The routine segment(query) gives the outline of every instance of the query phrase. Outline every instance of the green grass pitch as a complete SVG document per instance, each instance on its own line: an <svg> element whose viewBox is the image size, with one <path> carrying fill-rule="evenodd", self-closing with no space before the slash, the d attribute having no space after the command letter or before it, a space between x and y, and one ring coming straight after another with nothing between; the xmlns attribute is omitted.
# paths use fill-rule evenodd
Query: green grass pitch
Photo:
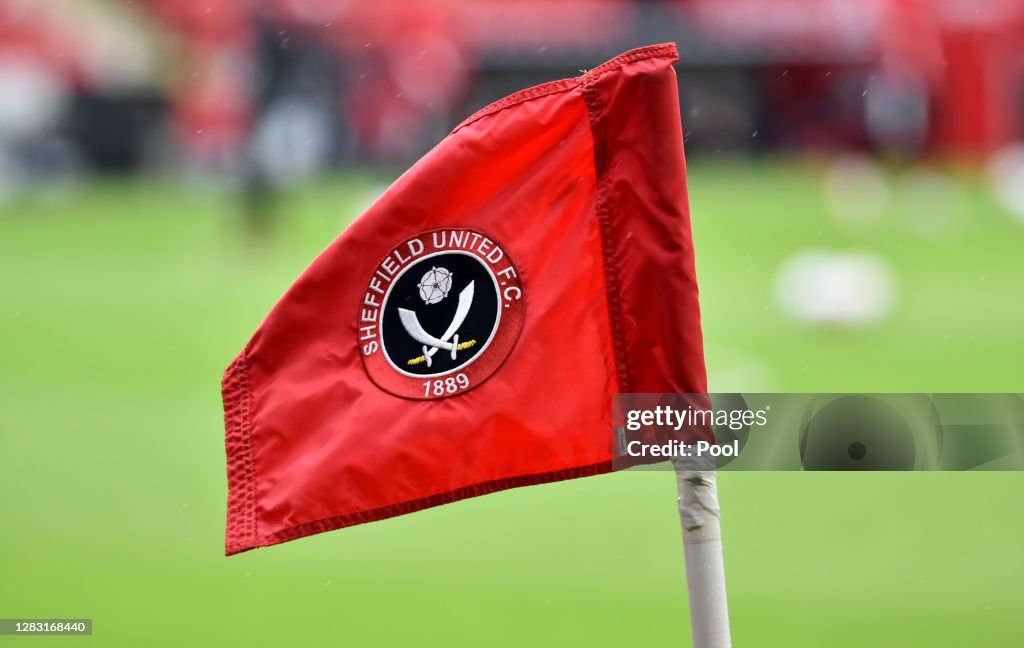
<svg viewBox="0 0 1024 648"><path fill-rule="evenodd" d="M226 490L219 375L279 295L358 211L379 181L360 175L326 181L283 197L276 236L256 245L242 237L232 196L150 182L102 181L54 200L13 199L0 208L0 617L93 617L95 642L102 645L437 645L441 646L688 645L689 625L673 478L666 472L624 473L511 491L225 559L221 553ZM908 223L896 170L892 204L878 223L848 229L833 224L825 215L819 172L808 165L764 162L693 165L690 186L711 387L719 391L1024 391L1024 228L1001 211L977 177L956 171L952 229L936 237L918 237ZM722 473L720 483L733 634L737 646L919 646L1024 645L1024 517L1021 513L1024 475L1013 473L862 474ZM899 277L900 297L893 315L877 326L853 332L809 330L779 315L772 292L772 274L787 255L806 247L872 250L890 260ZM33 645L73 641L36 638Z"/></svg>

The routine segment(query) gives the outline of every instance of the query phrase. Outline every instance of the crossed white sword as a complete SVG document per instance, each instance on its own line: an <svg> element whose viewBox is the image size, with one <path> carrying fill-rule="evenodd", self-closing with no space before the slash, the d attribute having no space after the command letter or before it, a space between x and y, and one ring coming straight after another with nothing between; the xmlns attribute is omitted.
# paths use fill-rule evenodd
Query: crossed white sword
<svg viewBox="0 0 1024 648"><path fill-rule="evenodd" d="M422 349L427 368L432 365L432 357L439 349L450 350L452 360L456 359L459 341L457 331L464 321L468 314L474 297L474 283L472 280L460 293L457 309L452 321L443 335L437 338L427 333L420 323L414 311L402 308L397 309L403 326L411 337L424 345Z"/></svg>

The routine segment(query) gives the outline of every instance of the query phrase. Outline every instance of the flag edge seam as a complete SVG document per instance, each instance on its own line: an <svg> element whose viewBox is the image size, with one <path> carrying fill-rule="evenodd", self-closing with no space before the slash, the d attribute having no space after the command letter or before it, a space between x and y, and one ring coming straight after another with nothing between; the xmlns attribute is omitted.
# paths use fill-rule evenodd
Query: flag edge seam
<svg viewBox="0 0 1024 648"><path fill-rule="evenodd" d="M252 393L249 375L249 367L246 358L248 347L227 367L222 380L222 396L224 405L226 434L225 441L228 487L227 526L225 545L225 554L230 555L260 541L257 531L255 504L255 464L253 456L251 435Z"/></svg>

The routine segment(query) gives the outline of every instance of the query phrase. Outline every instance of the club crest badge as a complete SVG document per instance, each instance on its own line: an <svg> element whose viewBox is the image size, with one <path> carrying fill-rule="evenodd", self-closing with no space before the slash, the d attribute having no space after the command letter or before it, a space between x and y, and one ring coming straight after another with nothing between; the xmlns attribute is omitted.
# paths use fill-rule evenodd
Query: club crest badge
<svg viewBox="0 0 1024 648"><path fill-rule="evenodd" d="M375 384L394 395L415 399L434 399L454 396L472 389L491 376L505 360L515 344L523 324L524 306L521 278L507 253L492 239L474 230L446 229L423 233L400 244L387 255L374 271L360 305L356 323L358 346L367 372Z"/></svg>

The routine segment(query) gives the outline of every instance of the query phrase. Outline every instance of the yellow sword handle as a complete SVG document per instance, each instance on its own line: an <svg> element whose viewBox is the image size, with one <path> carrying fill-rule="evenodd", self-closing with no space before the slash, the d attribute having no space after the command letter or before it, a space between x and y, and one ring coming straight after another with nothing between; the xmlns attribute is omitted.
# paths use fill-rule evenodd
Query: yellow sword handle
<svg viewBox="0 0 1024 648"><path fill-rule="evenodd" d="M455 348L460 351L473 347L476 343L475 338L467 341L459 343ZM425 356L421 355L417 357L409 360L406 363L411 366L417 365L425 362Z"/></svg>

